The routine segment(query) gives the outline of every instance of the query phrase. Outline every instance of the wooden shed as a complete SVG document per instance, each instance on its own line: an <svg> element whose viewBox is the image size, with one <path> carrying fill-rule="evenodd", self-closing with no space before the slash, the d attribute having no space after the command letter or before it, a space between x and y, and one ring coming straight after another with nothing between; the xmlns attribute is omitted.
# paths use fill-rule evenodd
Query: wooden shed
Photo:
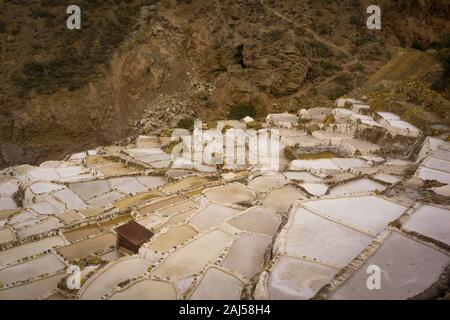
<svg viewBox="0 0 450 320"><path fill-rule="evenodd" d="M133 220L125 224L116 228L115 230L117 234L117 248L124 248L134 253L138 253L140 247L146 242L153 237L154 233L144 227L138 223Z"/></svg>

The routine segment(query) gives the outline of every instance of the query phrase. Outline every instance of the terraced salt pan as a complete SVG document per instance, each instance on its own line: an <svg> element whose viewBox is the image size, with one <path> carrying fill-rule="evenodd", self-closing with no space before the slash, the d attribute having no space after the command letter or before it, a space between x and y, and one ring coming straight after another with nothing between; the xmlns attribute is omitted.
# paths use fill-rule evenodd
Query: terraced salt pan
<svg viewBox="0 0 450 320"><path fill-rule="evenodd" d="M269 236L274 236L278 229L281 223L281 216L273 213L261 207L256 207L249 209L242 214L238 216L227 221L227 223L241 230L245 231L249 231L262 234L265 234Z"/></svg>
<svg viewBox="0 0 450 320"><path fill-rule="evenodd" d="M13 199L9 197L0 197L0 211L7 210L9 210L17 208L17 206Z"/></svg>
<svg viewBox="0 0 450 320"><path fill-rule="evenodd" d="M171 217L165 222L161 224L154 228L154 230L159 230L163 228L168 228L172 226L180 223L183 222L190 217L196 212L197 212L197 209L191 209L184 212L175 215Z"/></svg>
<svg viewBox="0 0 450 320"><path fill-rule="evenodd" d="M64 167L56 168L56 171L62 179L63 179L80 175L84 174L89 172L89 170L85 168L78 166L66 166L68 167Z"/></svg>
<svg viewBox="0 0 450 320"><path fill-rule="evenodd" d="M65 245L64 239L60 236L55 236L33 242L14 247L10 249L4 251L0 251L0 268L5 265L22 259L28 257L41 253L45 252L53 247Z"/></svg>
<svg viewBox="0 0 450 320"><path fill-rule="evenodd" d="M386 188L386 186L373 180L366 178L361 178L363 179L354 180L340 184L330 189L329 195L334 196L351 195L364 193L377 191L380 192L384 191Z"/></svg>
<svg viewBox="0 0 450 320"><path fill-rule="evenodd" d="M92 225L91 225L74 229L67 232L64 232L64 237L70 242L72 242L80 240L86 237L87 237L100 233L101 231L100 227L96 224Z"/></svg>
<svg viewBox="0 0 450 320"><path fill-rule="evenodd" d="M117 262L113 262L107 265L103 270L96 274L87 281L80 290L80 299L87 300L94 300L99 299L110 292L120 283L129 279L141 276L146 273L148 268L151 266L151 262L137 257L130 257Z"/></svg>
<svg viewBox="0 0 450 320"><path fill-rule="evenodd" d="M0 195L8 196L12 196L14 194L19 190L18 186L18 182L15 180L10 180L12 181L8 181L1 183L0 184Z"/></svg>
<svg viewBox="0 0 450 320"><path fill-rule="evenodd" d="M162 208L182 202L186 198L176 195L178 196L173 196L160 199L157 201L153 203L138 209L139 214L143 216L153 213L158 210Z"/></svg>
<svg viewBox="0 0 450 320"><path fill-rule="evenodd" d="M229 251L222 264L222 266L230 270L237 272L248 279L252 278L261 271L264 263L264 256L267 248L272 241L272 237L250 233L241 233L234 241Z"/></svg>
<svg viewBox="0 0 450 320"><path fill-rule="evenodd" d="M446 244L450 246L450 211L440 208L428 205L424 205L417 210L409 219L403 226L404 229L422 234L426 236L437 240Z"/></svg>
<svg viewBox="0 0 450 320"><path fill-rule="evenodd" d="M85 240L57 249L57 252L69 260L73 260L77 258L83 258L97 252L109 250L111 248L115 247L116 243L116 236L111 233L107 233L96 237Z"/></svg>
<svg viewBox="0 0 450 320"><path fill-rule="evenodd" d="M34 278L48 273L52 273L65 268L65 264L56 256L53 254L49 254L18 264L17 264L0 270L0 283L5 284L11 284L17 281L22 281L30 278Z"/></svg>
<svg viewBox="0 0 450 320"><path fill-rule="evenodd" d="M213 181L209 178L207 177L203 177L191 176L182 179L179 181L162 187L162 191L166 193L174 193L183 190L193 188L193 187L208 183L208 182Z"/></svg>
<svg viewBox="0 0 450 320"><path fill-rule="evenodd" d="M190 242L173 253L157 267L153 272L154 275L163 278L168 277L174 279L179 279L194 275L201 271L204 266L209 262L214 263L232 239L232 236L220 230L214 230L214 231L207 233L196 239Z"/></svg>
<svg viewBox="0 0 450 320"><path fill-rule="evenodd" d="M428 288L439 279L445 268L450 262L450 256L407 237L394 231L389 238L385 240L379 249L368 259L364 263L353 275L334 292L330 295L330 299L344 300L361 299L384 299L388 300L393 299L407 299L421 293ZM366 284L367 280L367 268L371 265L376 265L382 270L381 275L381 286L380 290L369 290Z"/></svg>
<svg viewBox="0 0 450 320"><path fill-rule="evenodd" d="M107 299L112 300L177 300L177 292L173 285L168 282L156 280L149 279L145 279L136 283L129 287L124 290L116 292Z"/></svg>
<svg viewBox="0 0 450 320"><path fill-rule="evenodd" d="M163 217L168 217L185 210L190 209L196 206L198 202L189 199L164 209L158 210L158 214Z"/></svg>
<svg viewBox="0 0 450 320"><path fill-rule="evenodd" d="M27 173L28 178L32 181L50 181L59 179L60 177L56 170L52 168L36 168L29 170Z"/></svg>
<svg viewBox="0 0 450 320"><path fill-rule="evenodd" d="M70 190L64 189L56 191L53 194L58 200L64 203L68 209L72 209L76 210L87 209L87 205L83 202L77 194Z"/></svg>
<svg viewBox="0 0 450 320"><path fill-rule="evenodd" d="M125 197L125 196L126 195L116 191L112 191L107 193L91 199L87 201L88 204L99 207L104 207L109 206L115 202L116 201Z"/></svg>
<svg viewBox="0 0 450 320"><path fill-rule="evenodd" d="M108 184L108 181L104 180L94 180L96 181L91 181L74 183L69 185L69 188L76 192L82 199L86 201L93 198L101 195L106 193L110 191L110 188Z"/></svg>
<svg viewBox="0 0 450 320"><path fill-rule="evenodd" d="M232 183L226 185L214 188L208 189L203 192L206 197L209 201L225 204L233 204L235 203L252 201L255 199L255 195L247 188L243 185L239 183Z"/></svg>
<svg viewBox="0 0 450 320"><path fill-rule="evenodd" d="M197 230L204 231L214 227L218 227L228 218L236 216L241 210L236 209L216 204L209 204L208 206L200 211L189 221Z"/></svg>
<svg viewBox="0 0 450 320"><path fill-rule="evenodd" d="M315 160L294 160L290 163L289 170L296 171L311 170L332 170L336 171L340 170L340 167L334 163L331 159L319 159Z"/></svg>
<svg viewBox="0 0 450 320"><path fill-rule="evenodd" d="M431 169L448 172L450 172L450 161L442 160L443 159L429 158L425 160L422 165Z"/></svg>
<svg viewBox="0 0 450 320"><path fill-rule="evenodd" d="M423 180L435 180L442 183L449 184L450 184L450 173L448 173L441 171L436 170L425 167L420 167L416 173L416 176Z"/></svg>
<svg viewBox="0 0 450 320"><path fill-rule="evenodd" d="M399 177L387 174L382 173L378 173L372 176L374 179L382 181L390 184L394 184L402 180Z"/></svg>
<svg viewBox="0 0 450 320"><path fill-rule="evenodd" d="M331 161L337 165L342 170L348 170L352 168L359 168L364 167L368 165L367 162L361 159L353 158L332 158Z"/></svg>
<svg viewBox="0 0 450 320"><path fill-rule="evenodd" d="M57 284L59 283L62 278L67 276L67 273L64 272L59 274L40 280L25 284L5 289L0 289L0 300L16 300L20 299L23 300L27 300L36 299L44 295L57 288Z"/></svg>
<svg viewBox="0 0 450 320"><path fill-rule="evenodd" d="M146 187L140 183L139 183L137 179L133 177L124 177L120 178L115 178L110 180L110 184L112 188L117 190L120 192L127 194L134 194L147 191L147 187Z"/></svg>
<svg viewBox="0 0 450 320"><path fill-rule="evenodd" d="M16 238L14 232L8 227L3 227L5 228L0 228L0 244L15 240Z"/></svg>
<svg viewBox="0 0 450 320"><path fill-rule="evenodd" d="M352 139L352 136L347 134L335 132L331 132L322 130L317 130L312 133L312 136L326 143L326 145L336 146L346 140Z"/></svg>
<svg viewBox="0 0 450 320"><path fill-rule="evenodd" d="M287 183L288 183L287 179L279 179L266 176L261 176L252 180L248 185L248 187L257 192L265 192L272 188L282 186Z"/></svg>
<svg viewBox="0 0 450 320"><path fill-rule="evenodd" d="M148 201L158 197L162 195L162 193L158 191L154 190L152 191L142 193L122 199L117 201L114 205L116 208L121 209L135 205L136 205L140 203Z"/></svg>
<svg viewBox="0 0 450 320"><path fill-rule="evenodd" d="M263 206L273 210L280 213L286 213L294 202L301 199L306 199L305 194L293 186L287 184L287 186L277 189L270 191L267 195L263 200Z"/></svg>
<svg viewBox="0 0 450 320"><path fill-rule="evenodd" d="M338 270L330 267L308 261L285 256L281 256L272 268L270 272L268 283L268 290L269 298L275 300L304 300L312 298L320 288L327 284L333 277Z"/></svg>
<svg viewBox="0 0 450 320"><path fill-rule="evenodd" d="M208 299L221 300L239 300L243 289L244 285L241 280L236 277L217 268L211 267L206 271L197 287L190 297L190 300L204 300Z"/></svg>
<svg viewBox="0 0 450 320"><path fill-rule="evenodd" d="M36 224L17 231L19 238L24 238L49 231L58 229L64 227L64 226L57 217L53 217L52 216Z"/></svg>
<svg viewBox="0 0 450 320"><path fill-rule="evenodd" d="M398 218L407 208L376 196L360 196L358 197L334 198L306 201L301 204L306 208L325 217L374 236L381 232L390 222Z"/></svg>
<svg viewBox="0 0 450 320"><path fill-rule="evenodd" d="M287 179L304 181L305 182L309 183L316 182L322 182L322 179L307 172L289 171L285 172L283 172Z"/></svg>
<svg viewBox="0 0 450 320"><path fill-rule="evenodd" d="M159 186L163 185L167 183L167 178L160 176L139 176L141 177L136 177L137 181L144 186L149 189L155 188Z"/></svg>
<svg viewBox="0 0 450 320"><path fill-rule="evenodd" d="M296 145L303 147L315 147L323 145L323 142L317 138L312 136L299 136L297 137L284 137L280 140L283 145L290 146L292 147Z"/></svg>
<svg viewBox="0 0 450 320"><path fill-rule="evenodd" d="M303 208L298 208L294 216L290 218L291 222L286 232L286 237L285 242L280 249L289 256L302 257L307 257L311 260L317 261L326 265L336 268L341 268L345 266L365 248L374 238L350 228L316 215Z"/></svg>
<svg viewBox="0 0 450 320"><path fill-rule="evenodd" d="M28 207L30 209L31 209L36 212L43 215L56 214L62 211L60 211L60 210L50 203L46 201L42 201L34 204Z"/></svg>
<svg viewBox="0 0 450 320"><path fill-rule="evenodd" d="M304 183L300 184L300 186L305 189L308 193L314 196L321 196L325 195L328 189L328 187L326 184L322 183Z"/></svg>
<svg viewBox="0 0 450 320"><path fill-rule="evenodd" d="M157 252L164 253L177 246L192 238L199 233L189 225L180 225L170 229L165 233L160 234L156 235L156 237L148 246L149 249L157 251Z"/></svg>

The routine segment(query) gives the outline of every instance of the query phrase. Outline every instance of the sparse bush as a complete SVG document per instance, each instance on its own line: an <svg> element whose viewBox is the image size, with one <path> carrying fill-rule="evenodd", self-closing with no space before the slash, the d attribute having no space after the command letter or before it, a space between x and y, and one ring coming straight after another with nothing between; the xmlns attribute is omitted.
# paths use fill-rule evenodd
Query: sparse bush
<svg viewBox="0 0 450 320"><path fill-rule="evenodd" d="M255 117L256 115L256 111L254 107L249 104L245 102L241 102L232 106L229 112L229 119L238 120L245 118L247 116L251 117Z"/></svg>
<svg viewBox="0 0 450 320"><path fill-rule="evenodd" d="M253 129L258 130L262 128L262 124L260 122L256 121L252 121L248 123L247 124L247 129Z"/></svg>
<svg viewBox="0 0 450 320"><path fill-rule="evenodd" d="M193 129L194 125L194 119L190 118L184 118L180 120L179 120L177 124L177 128L186 129L188 130Z"/></svg>

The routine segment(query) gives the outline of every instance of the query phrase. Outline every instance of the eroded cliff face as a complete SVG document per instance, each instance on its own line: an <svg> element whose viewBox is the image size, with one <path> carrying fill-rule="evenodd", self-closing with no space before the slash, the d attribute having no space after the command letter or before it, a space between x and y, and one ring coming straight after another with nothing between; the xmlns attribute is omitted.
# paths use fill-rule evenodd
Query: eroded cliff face
<svg viewBox="0 0 450 320"><path fill-rule="evenodd" d="M412 4L402 4L397 1L382 1L383 28L379 33L365 29L366 5L365 1L272 1L268 0L234 1L135 1L126 2L107 1L82 8L88 18L76 40L69 41L71 50L64 56L59 55L73 35L65 29L65 0L46 8L44 4L26 3L2 4L2 20L5 26L1 34L3 61L0 122L0 167L21 163L37 163L96 145L110 144L133 134L173 125L182 117L197 116L205 120L225 117L230 105L244 101L254 106L261 117L268 111L295 111L305 107L330 105L333 99L355 88L389 60L388 45L411 45L416 38L424 42L437 41L450 26L447 20L450 4L446 1L417 1ZM102 10L112 25L98 19ZM109 54L100 54L103 42L107 44ZM39 81L56 79L46 87ZM70 72L60 75L61 68L69 68Z"/></svg>

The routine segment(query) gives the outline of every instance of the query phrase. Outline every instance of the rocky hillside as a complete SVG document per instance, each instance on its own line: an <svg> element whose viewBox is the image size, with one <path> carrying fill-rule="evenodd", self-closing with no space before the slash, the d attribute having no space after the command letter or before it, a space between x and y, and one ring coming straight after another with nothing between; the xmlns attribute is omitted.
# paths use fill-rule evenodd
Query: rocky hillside
<svg viewBox="0 0 450 320"><path fill-rule="evenodd" d="M380 31L369 31L365 26L367 1L349 0L344 1L252 0L243 1L173 0L152 1L148 0L83 0L77 1L82 11L82 30L70 31L65 27L66 9L70 2L62 0L10 1L1 0L0 5L0 34L2 67L0 73L0 167L21 163L37 163L75 151L120 140L138 132L147 132L175 124L181 119L197 116L205 120L225 117L232 105L243 102L255 107L258 116L263 116L269 111L296 111L305 107L330 105L332 100L357 88L391 58L390 47L426 46L441 41L449 25L450 5L449 1L381 1L384 28Z"/></svg>

